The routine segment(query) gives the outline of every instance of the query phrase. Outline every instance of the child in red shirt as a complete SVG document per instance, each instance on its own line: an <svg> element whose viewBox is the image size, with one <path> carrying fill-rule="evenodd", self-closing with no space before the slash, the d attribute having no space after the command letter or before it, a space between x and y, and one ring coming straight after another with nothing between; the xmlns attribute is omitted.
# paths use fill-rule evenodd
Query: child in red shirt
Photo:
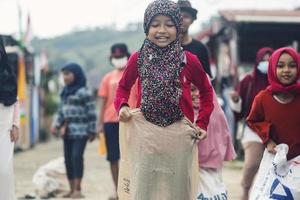
<svg viewBox="0 0 300 200"><path fill-rule="evenodd" d="M167 0L158 0L150 4L145 12L144 27L146 38L140 50L130 57L118 87L115 100L115 107L119 114L121 121L128 121L130 118L128 100L130 93L132 87L138 78L138 98L137 107L141 107L141 111L146 119L156 125L165 127L181 119L185 116L191 121L194 122L194 116L190 88L191 82L197 87L200 92L199 98L201 105L196 123L203 138L206 138L206 131L210 115L213 109L213 95L212 88L204 71L197 57L190 53L181 49L180 36L181 17L179 8L171 3ZM169 4L169 11L163 4Z"/></svg>
<svg viewBox="0 0 300 200"><path fill-rule="evenodd" d="M251 128L260 136L268 151L272 153L276 153L275 149L274 149L277 144L284 143L289 146L289 151L287 156L288 160L300 155L300 117L300 85L299 81L300 75L300 59L296 51L291 48L280 48L273 53L269 60L268 77L270 85L267 89L261 92L255 97L253 105L247 120L249 127Z"/></svg>
<svg viewBox="0 0 300 200"><path fill-rule="evenodd" d="M186 155L187 157L192 156L192 150L186 154L184 149L188 149L194 145L196 145L194 137L188 136L186 141L189 141L188 147L167 150L156 152L158 144L149 144L150 142L164 134L160 132L154 137L155 133L151 131L164 129L165 132L174 132L174 137L169 137L160 143L170 146L181 137L185 135L186 130L176 129L171 129L177 124L181 124L193 131L193 135L199 139L204 139L207 135L206 131L209 122L209 118L213 109L213 93L211 85L197 57L181 48L181 43L180 39L182 22L180 10L176 3L169 0L156 0L149 4L145 12L144 21L144 30L146 37L142 46L139 51L130 57L116 92L115 107L119 113L120 121L126 122L130 125L130 120L134 121L128 105L128 99L133 86L137 80L138 87L137 104L145 121L152 126L148 129L137 129L143 138L147 138L147 144L139 144L143 146L137 153L143 158L143 162L139 163L134 163L137 167L132 167L134 172L134 179L129 183L134 186L130 190L133 199L158 199L158 195L161 199L194 199L192 192L194 188L189 177L192 177L189 168L192 159L186 162L181 162L182 166L178 167L176 162ZM191 83L196 86L200 93L199 98L201 106L199 110L197 119L195 121L197 126L191 128L189 125L182 123L186 116L190 122L194 122L194 114L191 95ZM171 152L175 158L170 160L167 165L173 165L171 170L162 164L163 162L153 164L149 161L170 156ZM174 176L182 178L177 182L170 181ZM146 145L151 153L144 153L143 151ZM184 186L181 188L173 188L174 184ZM159 182L161 175L167 179ZM185 141L180 141L179 144L186 144ZM148 170L152 165L155 170Z"/></svg>

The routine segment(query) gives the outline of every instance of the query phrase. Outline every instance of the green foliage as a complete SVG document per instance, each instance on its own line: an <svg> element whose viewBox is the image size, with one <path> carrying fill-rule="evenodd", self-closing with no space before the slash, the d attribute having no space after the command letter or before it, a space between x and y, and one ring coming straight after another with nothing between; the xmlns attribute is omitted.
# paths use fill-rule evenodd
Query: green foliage
<svg viewBox="0 0 300 200"><path fill-rule="evenodd" d="M47 105L43 108L45 109L44 111L46 116L51 116L56 113L57 109L58 109L59 101L58 96L54 94L50 93L46 93L45 98L45 105Z"/></svg>
<svg viewBox="0 0 300 200"><path fill-rule="evenodd" d="M88 78L89 84L93 88L97 88L101 79L108 71L113 70L109 62L110 48L112 44L119 42L123 42L127 44L131 52L137 51L141 46L145 36L141 24L129 24L126 30L122 31L117 30L112 27L106 27L72 32L68 34L49 39L37 39L33 40L33 46L38 53L41 50L45 49L48 55L49 65L52 70L57 71L65 64L69 62L75 62L81 65L84 69Z"/></svg>

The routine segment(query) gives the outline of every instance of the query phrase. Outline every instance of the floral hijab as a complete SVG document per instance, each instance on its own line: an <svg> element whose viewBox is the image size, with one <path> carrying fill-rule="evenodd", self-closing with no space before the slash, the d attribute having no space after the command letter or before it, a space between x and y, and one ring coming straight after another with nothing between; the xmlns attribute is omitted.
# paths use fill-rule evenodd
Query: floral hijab
<svg viewBox="0 0 300 200"><path fill-rule="evenodd" d="M180 108L179 103L182 93L180 78L180 74L184 66L182 63L184 58L184 53L181 47L180 38L181 33L180 29L182 21L180 11L176 3L168 0L156 0L147 7L144 17L144 33L148 34L150 24L153 18L158 15L165 15L171 17L171 18L175 24L177 31L177 39L166 47L161 48L146 38L138 54L138 71L141 79L142 91L141 110L143 113L146 120L156 125L165 127L179 120L184 116Z"/></svg>

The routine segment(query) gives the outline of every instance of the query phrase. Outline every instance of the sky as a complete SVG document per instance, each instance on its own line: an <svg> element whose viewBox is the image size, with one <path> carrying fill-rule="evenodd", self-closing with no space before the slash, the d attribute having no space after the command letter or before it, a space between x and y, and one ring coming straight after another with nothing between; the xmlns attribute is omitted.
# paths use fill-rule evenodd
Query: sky
<svg viewBox="0 0 300 200"><path fill-rule="evenodd" d="M33 35L42 38L47 38L61 35L76 29L81 29L108 26L114 24L117 28L122 29L129 23L142 22L144 10L152 0L0 0L0 34L12 34L17 35L19 29L18 4L20 5L22 16L21 20L22 28L25 29L27 16L29 14L31 19ZM216 15L218 10L223 9L292 9L296 7L300 7L300 0L190 0L192 6L198 10L198 18L191 28L193 33L201 30L201 24L208 21L212 16Z"/></svg>

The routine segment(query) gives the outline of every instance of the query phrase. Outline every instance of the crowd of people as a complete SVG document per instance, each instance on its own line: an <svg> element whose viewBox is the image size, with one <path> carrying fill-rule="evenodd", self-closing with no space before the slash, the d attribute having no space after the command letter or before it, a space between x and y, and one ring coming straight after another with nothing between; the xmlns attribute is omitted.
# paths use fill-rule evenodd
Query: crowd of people
<svg viewBox="0 0 300 200"><path fill-rule="evenodd" d="M85 197L81 192L81 183L84 172L84 152L88 141L92 142L100 132L105 135L107 151L107 156L116 193L111 199L121 199L120 184L120 159L119 134L125 129L136 138L128 136L126 140L129 147L127 153L131 168L128 172L130 181L130 199L139 200L168 199L228 199L227 190L222 178L223 161L230 161L236 158L231 131L225 115L211 82L213 78L210 67L210 55L206 46L189 35L189 27L197 17L197 10L186 0L180 0L176 3L169 0L155 0L145 9L143 28L146 36L139 50L131 55L125 42L112 45L109 59L114 69L103 77L97 94L98 102L87 87L87 81L82 67L75 63L66 64L61 70L65 85L60 95L61 102L58 111L58 116L51 131L54 134L59 134L63 139L65 164L70 190L64 197L77 199ZM248 200L251 186L260 164L265 149L272 154L276 154L275 146L284 142L290 148L287 155L288 161L300 155L300 137L299 133L300 105L300 57L294 49L286 47L275 50L269 47L262 47L257 53L253 72L242 79L230 97L230 106L237 121L242 121L243 126L241 140L245 156L241 184L242 195L239 200ZM0 131L0 200L14 200L13 165L13 144L17 140L19 119L16 78L8 63L4 45L1 42L0 55ZM192 169L194 161L198 161L196 172ZM192 152L197 149L197 158ZM97 114L96 103L100 109Z"/></svg>

